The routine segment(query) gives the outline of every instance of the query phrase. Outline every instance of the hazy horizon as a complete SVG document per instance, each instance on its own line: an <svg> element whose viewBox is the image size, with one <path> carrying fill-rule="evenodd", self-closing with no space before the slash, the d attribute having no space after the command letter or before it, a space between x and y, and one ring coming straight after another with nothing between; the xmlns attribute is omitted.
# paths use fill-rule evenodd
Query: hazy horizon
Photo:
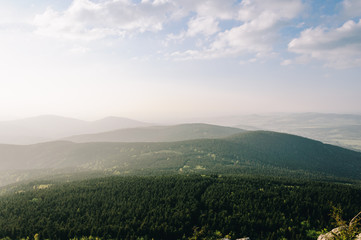
<svg viewBox="0 0 361 240"><path fill-rule="evenodd" d="M160 118L159 116L147 116L142 118L138 118L125 116L118 116L114 115L102 116L90 118L85 118L74 116L68 116L53 114L46 114L34 115L17 117L9 118L11 117L4 118L0 118L0 122L11 122L21 120L32 119L44 117L51 117L58 118L73 119L82 121L91 122L97 121L109 118L117 118L126 119L153 124L170 124L193 123L204 123L211 122L212 120L232 118L240 117L255 116L272 116L293 115L314 114L329 115L327 114L336 115L350 115L361 116L361 113L346 113L324 112L247 112L249 113L230 114L220 115L198 116L169 117Z"/></svg>
<svg viewBox="0 0 361 240"><path fill-rule="evenodd" d="M10 120L47 114L93 120L108 116L119 116L145 121L153 121L216 117L255 113L288 112L361 113L361 37L361 2L356 0L332 0L328 2L304 0L242 0L180 1L162 0L55 0L45 1L5 0L0 3L0 107L0 120Z"/></svg>

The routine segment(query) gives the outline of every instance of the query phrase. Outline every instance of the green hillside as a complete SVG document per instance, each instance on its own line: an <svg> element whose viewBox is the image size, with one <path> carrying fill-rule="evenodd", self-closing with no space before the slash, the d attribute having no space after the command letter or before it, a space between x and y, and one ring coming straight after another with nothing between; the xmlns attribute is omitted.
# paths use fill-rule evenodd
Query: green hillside
<svg viewBox="0 0 361 240"><path fill-rule="evenodd" d="M19 170L51 169L51 171L69 169L76 171L97 171L108 174L162 174L177 173L181 174L192 173L239 173L292 176L329 177L335 177L361 179L361 153L326 144L316 141L292 135L262 131L255 131L237 134L223 139L206 139L164 143L87 143L53 142L24 146L0 145L1 166L0 170L5 171L10 169Z"/></svg>
<svg viewBox="0 0 361 240"><path fill-rule="evenodd" d="M181 141L194 139L215 138L225 137L237 133L243 132L245 131L238 128L227 127L205 124L180 124L182 125L168 126L159 126L135 128L124 129L94 134L89 134L74 136L64 139L74 142L164 142Z"/></svg>
<svg viewBox="0 0 361 240"><path fill-rule="evenodd" d="M249 237L253 240L301 239L306 240L316 239L321 229L333 229L330 213L332 206L342 206L345 218L350 219L360 210L361 188L356 186L300 180L254 176L250 177L232 176L200 176L193 175L189 176L118 177L112 177L60 184L49 181L30 182L16 193L0 197L0 238L9 237L13 239L32 237L36 234L42 239L70 239L85 236L95 236L106 239L220 239L227 235L232 238Z"/></svg>

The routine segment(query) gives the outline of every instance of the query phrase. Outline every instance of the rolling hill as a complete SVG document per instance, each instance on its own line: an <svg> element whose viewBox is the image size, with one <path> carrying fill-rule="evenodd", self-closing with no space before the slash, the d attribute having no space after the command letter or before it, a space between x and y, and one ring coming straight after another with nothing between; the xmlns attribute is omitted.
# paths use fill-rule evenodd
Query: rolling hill
<svg viewBox="0 0 361 240"><path fill-rule="evenodd" d="M200 124L184 124L172 126L157 126L137 128L122 129L118 130L94 134L88 134L69 137L64 139L73 142L106 142L168 142L189 140L193 139L216 138L224 137L245 131L238 128L225 127L214 125L204 124L198 123Z"/></svg>
<svg viewBox="0 0 361 240"><path fill-rule="evenodd" d="M361 179L361 153L326 144L305 138L287 134L263 131L241 133L220 139L200 139L176 142L160 143L75 143L63 141L46 143L24 146L0 145L0 153L1 159L0 172L9 170L18 171L44 169L54 169L63 170L67 168L73 171L98 171L109 174L154 174L175 173L179 174L196 173L253 173L267 175L333 177ZM22 176L17 176L19 180Z"/></svg>

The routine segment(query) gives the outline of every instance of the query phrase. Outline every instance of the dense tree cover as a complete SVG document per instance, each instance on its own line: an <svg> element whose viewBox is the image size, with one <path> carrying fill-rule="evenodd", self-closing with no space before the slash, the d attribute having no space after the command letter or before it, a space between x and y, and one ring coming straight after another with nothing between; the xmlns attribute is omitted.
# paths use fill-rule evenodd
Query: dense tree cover
<svg viewBox="0 0 361 240"><path fill-rule="evenodd" d="M316 230L332 228L330 218L330 211L335 204L343 207L345 219L349 219L360 210L361 187L350 185L272 177L242 176L225 176L211 175L205 176L191 175L185 176L118 177L85 180L53 185L37 182L33 189L6 195L0 198L0 238L20 239L37 234L38 239L58 239L79 238L83 236L96 236L106 239L216 239L226 235L233 238L248 236L252 239L315 239Z"/></svg>

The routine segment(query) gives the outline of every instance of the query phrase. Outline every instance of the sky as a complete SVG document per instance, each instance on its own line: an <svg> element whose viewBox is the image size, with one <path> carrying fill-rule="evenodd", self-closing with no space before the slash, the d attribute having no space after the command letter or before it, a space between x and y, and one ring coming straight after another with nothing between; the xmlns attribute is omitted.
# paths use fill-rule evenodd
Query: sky
<svg viewBox="0 0 361 240"><path fill-rule="evenodd" d="M1 0L0 8L0 121L49 114L93 120L109 116L119 116L145 121L225 116L254 113L289 112L361 113L361 0L144 0Z"/></svg>

